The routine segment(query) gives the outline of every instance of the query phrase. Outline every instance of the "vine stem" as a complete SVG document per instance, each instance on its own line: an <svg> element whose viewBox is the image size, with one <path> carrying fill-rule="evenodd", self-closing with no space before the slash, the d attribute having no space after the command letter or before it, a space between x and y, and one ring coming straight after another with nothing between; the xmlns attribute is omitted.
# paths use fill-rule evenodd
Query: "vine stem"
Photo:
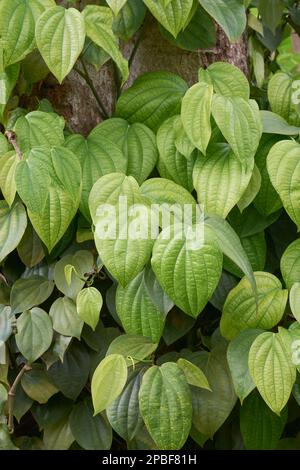
<svg viewBox="0 0 300 470"><path fill-rule="evenodd" d="M5 133L5 136L9 142L14 148L19 159L20 160L24 159L23 158L23 156L18 144L16 140L16 136L15 132L11 130L7 130Z"/></svg>
<svg viewBox="0 0 300 470"><path fill-rule="evenodd" d="M20 371L16 377L13 383L8 392L8 427L9 433L13 433L14 429L14 419L13 414L14 400L17 387L21 380L24 374L32 369L32 368L29 364L25 364Z"/></svg>
<svg viewBox="0 0 300 470"><path fill-rule="evenodd" d="M79 59L83 69L83 72L79 69L76 67L74 67L74 70L85 80L91 91L94 97L95 98L101 112L101 114L104 119L108 119L109 115L104 106L96 89L89 75L86 65L81 57L80 59Z"/></svg>

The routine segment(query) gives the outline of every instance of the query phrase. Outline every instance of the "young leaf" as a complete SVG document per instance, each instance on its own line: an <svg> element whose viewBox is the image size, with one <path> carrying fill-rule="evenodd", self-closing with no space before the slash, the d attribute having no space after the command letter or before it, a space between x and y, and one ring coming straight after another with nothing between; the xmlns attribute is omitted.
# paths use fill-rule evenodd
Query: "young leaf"
<svg viewBox="0 0 300 470"><path fill-rule="evenodd" d="M127 366L124 357L120 354L111 354L102 360L96 369L93 375L91 385L91 390L94 409L94 415L98 414L109 406L121 393L127 381Z"/></svg>
<svg viewBox="0 0 300 470"><path fill-rule="evenodd" d="M92 253L87 250L77 250L74 254L70 254L62 257L55 265L54 272L54 280L57 287L64 295L70 298L75 301L78 294L84 286L85 283L84 278L85 274L90 273L93 269L94 261ZM66 277L65 269L68 265L73 267L69 281L70 279L69 283Z"/></svg>
<svg viewBox="0 0 300 470"><path fill-rule="evenodd" d="M19 161L18 157L14 151L11 151L1 156L0 181L0 188L4 197L6 201L9 205L11 207L14 201L16 193L15 174L16 167Z"/></svg>
<svg viewBox="0 0 300 470"><path fill-rule="evenodd" d="M111 343L106 352L106 356L113 354L119 354L123 356L126 360L127 365L129 366L137 362L143 361L147 357L151 355L157 348L157 343L153 343L150 339L142 336L130 334L123 334L114 339Z"/></svg>
<svg viewBox="0 0 300 470"><path fill-rule="evenodd" d="M107 4L109 5L115 16L117 16L120 11L124 6L126 4L127 0L107 0Z"/></svg>
<svg viewBox="0 0 300 470"><path fill-rule="evenodd" d="M96 288L92 287L88 287L80 291L77 296L76 302L76 306L79 317L86 323L94 330L99 321L100 313L103 303L102 295Z"/></svg>
<svg viewBox="0 0 300 470"><path fill-rule="evenodd" d="M297 283L294 283L290 291L289 301L291 309L292 312L297 321L300 323L300 282L295 282Z"/></svg>
<svg viewBox="0 0 300 470"><path fill-rule="evenodd" d="M248 101L250 94L250 90L249 83L245 75L241 71L240 69L229 63L223 62L213 62L206 70L200 68L198 75L199 81L200 83L204 82L213 86L215 92L223 96L230 97L240 97Z"/></svg>
<svg viewBox="0 0 300 470"><path fill-rule="evenodd" d="M144 2L155 18L176 38L178 34L186 25L188 21L189 17L193 4L193 0L171 0L167 3L162 0L144 0Z"/></svg>
<svg viewBox="0 0 300 470"><path fill-rule="evenodd" d="M241 0L227 0L226 3L222 0L214 0L213 2L210 0L199 0L200 4L215 20L222 28L228 37L231 42L235 42L240 37L244 30L246 26L246 16L244 4Z"/></svg>
<svg viewBox="0 0 300 470"><path fill-rule="evenodd" d="M197 317L201 312L210 298L218 283L221 274L222 266L222 255L212 231L208 228L200 227L202 239L202 243L198 240L199 246L193 246L193 243L197 243L197 234L199 238L199 226L190 227L190 231L188 236L184 232L185 227L181 224L175 224L174 226L168 227L161 232L154 245L151 263L158 280L164 290L170 298L180 308L187 314L193 317ZM191 239L191 236L196 238Z"/></svg>
<svg viewBox="0 0 300 470"><path fill-rule="evenodd" d="M43 58L50 70L61 84L63 80L72 69L83 48L85 39L85 27L83 18L79 11L73 8L66 9L60 6L56 6L46 10L39 18L36 25L35 36L38 48Z"/></svg>
<svg viewBox="0 0 300 470"><path fill-rule="evenodd" d="M27 224L27 219L25 209L23 205L18 201L10 208L5 200L1 200L0 203L0 262L2 262L7 255L15 249L18 245L24 234Z"/></svg>
<svg viewBox="0 0 300 470"><path fill-rule="evenodd" d="M283 279L288 289L292 288L293 284L300 281L300 241L298 238L288 246L284 252L281 258L280 263L280 267Z"/></svg>
<svg viewBox="0 0 300 470"><path fill-rule="evenodd" d="M300 124L299 106L297 107L293 102L292 96L294 92L294 88L292 87L294 80L291 76L286 73L282 72L278 72L273 75L268 84L268 97L270 104L272 112L276 113L287 121L290 125L295 126L299 126Z"/></svg>
<svg viewBox="0 0 300 470"><path fill-rule="evenodd" d="M192 86L187 92L183 98L181 112L182 123L188 137L194 145L196 147L205 155L207 146L211 136L211 127L210 120L213 91L213 87L204 83L199 83Z"/></svg>
<svg viewBox="0 0 300 470"><path fill-rule="evenodd" d="M290 396L296 377L296 369L292 362L291 356L292 352L290 341L287 341L286 336L290 338L286 330L282 329L277 333L267 332L263 333L257 337L250 348L249 357L249 369L254 382L256 385L261 396L272 411L280 416L281 411L285 406Z"/></svg>
<svg viewBox="0 0 300 470"><path fill-rule="evenodd" d="M254 272L257 288L257 305L256 303L254 293L248 280L245 276L239 283L229 294L224 305L220 326L221 332L225 338L230 340L234 338L241 332L250 328L256 328L271 329L280 321L283 315L287 301L288 295L288 291L282 289L281 283L274 275L264 272Z"/></svg>
<svg viewBox="0 0 300 470"><path fill-rule="evenodd" d="M51 320L48 314L40 308L33 308L32 310L24 311L17 320L17 326L18 332L15 337L18 348L24 357L31 363L37 360L51 345L53 333Z"/></svg>
<svg viewBox="0 0 300 470"><path fill-rule="evenodd" d="M167 362L160 367L154 365L144 374L141 387L139 394L139 401L142 417L151 436L157 445L159 449L177 450L183 446L188 436L191 426L192 415L191 394L183 372L180 369L175 363Z"/></svg>
<svg viewBox="0 0 300 470"><path fill-rule="evenodd" d="M299 231L300 225L300 206L298 194L298 186L297 179L300 175L300 146L297 142L285 140L275 144L270 151L267 158L267 167L271 182L281 199L284 207L290 217L297 226Z"/></svg>
<svg viewBox="0 0 300 470"><path fill-rule="evenodd" d="M187 382L191 385L209 390L211 390L209 384L205 375L201 369L191 362L183 358L179 358L181 359L178 359L177 364L182 371L184 372Z"/></svg>

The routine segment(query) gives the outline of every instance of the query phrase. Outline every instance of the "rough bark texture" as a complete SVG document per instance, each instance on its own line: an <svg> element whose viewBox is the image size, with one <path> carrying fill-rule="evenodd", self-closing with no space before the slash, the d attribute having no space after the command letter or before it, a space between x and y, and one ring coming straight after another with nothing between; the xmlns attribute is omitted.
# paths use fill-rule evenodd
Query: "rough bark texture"
<svg viewBox="0 0 300 470"><path fill-rule="evenodd" d="M180 75L190 85L197 81L197 73L200 66L207 67L210 63L221 60L229 62L239 67L247 75L247 49L245 36L234 44L230 44L223 31L219 29L217 43L215 48L207 51L190 52L179 49L170 44L160 35L157 23L149 14L142 30L142 36L131 67L129 79L124 88L130 86L136 77L143 73L158 70L170 71ZM47 80L42 91L43 95L49 99L58 113L64 116L70 127L73 131L87 135L92 128L102 120L94 97L86 83L76 72L72 71L61 87L51 78ZM88 67L89 73L105 107L111 116L115 106L116 98L115 70L110 60L98 73L92 66ZM132 51L136 40L136 36L127 43L122 45L123 54L128 58Z"/></svg>

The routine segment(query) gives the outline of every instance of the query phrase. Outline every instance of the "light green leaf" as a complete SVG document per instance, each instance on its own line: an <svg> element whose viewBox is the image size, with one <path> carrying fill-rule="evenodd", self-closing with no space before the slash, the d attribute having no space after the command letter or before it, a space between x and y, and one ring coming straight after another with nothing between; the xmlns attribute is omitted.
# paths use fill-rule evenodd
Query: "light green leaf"
<svg viewBox="0 0 300 470"><path fill-rule="evenodd" d="M127 0L107 0L107 3L110 7L114 14L115 15L117 16L120 11L124 6L126 4Z"/></svg>
<svg viewBox="0 0 300 470"><path fill-rule="evenodd" d="M121 437L127 441L131 441L137 434L140 430L143 424L139 408L138 396L142 379L145 369L143 369L134 371L130 374L127 382L122 392L106 409L107 417L112 427Z"/></svg>
<svg viewBox="0 0 300 470"><path fill-rule="evenodd" d="M91 390L95 415L107 408L121 393L127 381L127 366L124 357L120 354L113 354L104 358L97 367L93 375L91 385Z"/></svg>
<svg viewBox="0 0 300 470"><path fill-rule="evenodd" d="M97 181L93 187L89 197L91 215L95 226L95 244L102 262L124 288L143 268L150 258L153 242L151 235L151 212L147 201L141 196L137 182L133 177L124 175L120 173L115 173L104 176Z"/></svg>
<svg viewBox="0 0 300 470"><path fill-rule="evenodd" d="M251 264L253 271L263 271L265 267L267 254L267 245L264 232L260 232L252 235L246 236L241 238L241 242L245 252ZM241 279L243 276L243 272L239 269L227 258L225 258L223 268Z"/></svg>
<svg viewBox="0 0 300 470"><path fill-rule="evenodd" d="M86 450L109 450L112 443L112 431L106 418L102 415L93 416L93 410L91 400L88 398L79 403L74 407L70 416L70 425L71 431L75 439L82 448Z"/></svg>
<svg viewBox="0 0 300 470"><path fill-rule="evenodd" d="M27 224L27 219L25 210L23 205L18 201L10 208L5 200L1 200L0 203L0 262L2 262L8 254L14 250L18 245L24 234Z"/></svg>
<svg viewBox="0 0 300 470"><path fill-rule="evenodd" d="M300 108L293 103L293 94L295 90L292 86L294 82L294 80L291 76L286 73L282 72L278 72L273 75L268 84L268 97L271 107L271 111L277 114L286 120L290 125L295 126L300 126Z"/></svg>
<svg viewBox="0 0 300 470"><path fill-rule="evenodd" d="M2 0L0 7L0 39L1 37L0 46L3 64L4 68L9 65L20 61L35 48L35 23L44 10L55 5L55 2L51 0Z"/></svg>
<svg viewBox="0 0 300 470"><path fill-rule="evenodd" d="M298 135L300 131L300 127L293 126L289 125L287 121L280 116L270 111L261 110L260 113L263 129L263 133L275 134L284 135Z"/></svg>
<svg viewBox="0 0 300 470"><path fill-rule="evenodd" d="M188 137L194 145L196 147L205 155L207 146L211 136L211 127L210 120L213 91L213 87L204 83L197 83L188 90L183 98L181 112L182 123Z"/></svg>
<svg viewBox="0 0 300 470"><path fill-rule="evenodd" d="M117 354L122 355L125 359L128 366L132 365L134 363L142 361L147 357L151 355L157 348L157 343L153 343L149 338L138 335L128 334L123 334L114 339L111 343L106 352L106 356L113 354Z"/></svg>
<svg viewBox="0 0 300 470"><path fill-rule="evenodd" d="M285 140L275 144L270 151L267 158L267 167L271 182L280 197L284 207L290 217L297 226L299 231L300 225L300 213L299 190L298 180L300 176L300 144L294 141Z"/></svg>
<svg viewBox="0 0 300 470"><path fill-rule="evenodd" d="M284 409L281 416L278 416L271 411L257 392L255 391L246 399L240 411L240 426L245 448L249 450L272 450L277 448L278 442L284 429L287 419L287 408Z"/></svg>
<svg viewBox="0 0 300 470"><path fill-rule="evenodd" d="M58 390L49 379L47 374L45 370L41 364L34 364L33 369L25 373L22 377L21 383L22 387L25 392L32 400L36 401L41 404L47 403L52 396L58 392Z"/></svg>
<svg viewBox="0 0 300 470"><path fill-rule="evenodd" d="M256 304L255 297L249 281L245 276L236 287L232 289L227 298L223 308L223 312L220 325L221 333L225 338L230 340L234 338L241 332L248 329L253 328L271 329L280 321L283 315L287 301L288 295L288 291L283 289L279 280L272 274L265 272L254 272L257 288L257 306Z"/></svg>
<svg viewBox="0 0 300 470"><path fill-rule="evenodd" d="M191 394L183 372L176 363L166 362L161 367L153 366L144 374L139 394L139 401L142 417L151 436L157 445L159 449L175 450L180 449L184 444L188 436L191 426L192 415Z"/></svg>
<svg viewBox="0 0 300 470"><path fill-rule="evenodd" d="M84 286L85 282L85 274L90 273L93 269L94 261L92 253L86 250L78 250L73 254L69 254L63 257L55 264L54 273L54 280L57 287L63 294L75 301L78 294ZM72 266L72 270L70 280L72 282L68 282L66 275L65 268L68 266Z"/></svg>
<svg viewBox="0 0 300 470"><path fill-rule="evenodd" d="M192 390L193 416L193 424L197 431L212 438L215 433L222 425L228 417L234 407L237 398L235 394L226 358L226 351L223 345L220 344L212 349L208 356L208 359L203 370L211 388L211 391L194 387Z"/></svg>
<svg viewBox="0 0 300 470"><path fill-rule="evenodd" d="M250 94L250 89L248 80L241 70L232 64L224 62L214 62L206 69L200 68L198 74L199 82L202 83L203 81L208 84L213 86L215 92L226 97L240 97L248 101Z"/></svg>
<svg viewBox="0 0 300 470"><path fill-rule="evenodd" d="M201 156L196 160L193 171L193 183L197 193L199 203L203 205L203 210L209 214L214 214L226 218L231 209L235 206L245 192L250 181L254 162L247 168L237 159L228 144L221 143L211 145L206 156Z"/></svg>
<svg viewBox="0 0 300 470"><path fill-rule="evenodd" d="M249 357L249 369L254 382L256 385L261 396L272 411L278 415L286 404L290 396L296 377L296 369L292 362L291 356L292 352L291 345L288 347L286 335L290 337L286 330L280 329L278 333L267 332L263 333L257 337L250 348Z"/></svg>
<svg viewBox="0 0 300 470"><path fill-rule="evenodd" d="M263 86L265 78L265 66L264 53L264 49L259 41L254 36L250 36L248 43L249 50L249 54L252 61L253 71L258 89ZM250 26L250 17L256 22L257 20L258 29L261 29L260 34L264 35L263 34L263 28L261 24L257 18L249 13L248 18L248 26Z"/></svg>
<svg viewBox="0 0 300 470"><path fill-rule="evenodd" d="M291 309L292 312L297 321L300 323L300 282L295 282L291 288L289 297L289 301Z"/></svg>
<svg viewBox="0 0 300 470"><path fill-rule="evenodd" d="M0 119L2 119L4 113L5 107L9 100L12 92L17 82L19 76L20 66L19 64L13 64L7 67L4 72L0 72Z"/></svg>
<svg viewBox="0 0 300 470"><path fill-rule="evenodd" d="M94 330L99 321L100 313L103 303L102 295L96 288L92 287L88 287L80 291L77 296L76 302L76 306L79 317L86 323Z"/></svg>
<svg viewBox="0 0 300 470"><path fill-rule="evenodd" d="M253 100L247 101L242 98L236 97L229 98L219 95L215 95L212 102L212 114L220 130L232 148L233 151L239 160L246 165L251 163L259 144L262 133L262 127L261 120L257 103Z"/></svg>
<svg viewBox="0 0 300 470"><path fill-rule="evenodd" d="M47 279L41 276L34 275L28 278L21 278L16 281L13 285L11 290L10 297L11 306L14 313L19 313L41 304L50 296L53 291L54 287L53 281Z"/></svg>
<svg viewBox="0 0 300 470"><path fill-rule="evenodd" d="M140 76L135 81L131 87L122 94L117 103L116 112L117 116L127 120L130 123L139 122L146 125L155 132L166 119L180 112L181 100L187 89L187 85L183 79L176 75L168 72L151 72Z"/></svg>
<svg viewBox="0 0 300 470"><path fill-rule="evenodd" d="M288 289L291 289L294 283L300 282L300 240L298 239L290 244L286 249L283 254L280 261L280 267L283 279Z"/></svg>
<svg viewBox="0 0 300 470"><path fill-rule="evenodd" d="M17 320L17 328L18 332L15 337L18 348L24 357L31 363L37 360L51 345L53 333L51 320L48 314L43 310L39 308L34 308L31 310L24 311Z"/></svg>
<svg viewBox="0 0 300 470"><path fill-rule="evenodd" d="M154 343L158 343L161 337L164 325L165 317L167 310L170 306L166 296L157 281L151 269L147 268L139 274L124 288L119 285L116 292L116 308L118 316L126 333L131 334L140 335L151 338Z"/></svg>
<svg viewBox="0 0 300 470"><path fill-rule="evenodd" d="M43 58L50 70L61 84L63 80L69 73L73 67L84 46L85 34L85 27L83 18L79 11L73 8L66 9L60 6L56 6L46 10L40 17L36 25L35 35L38 48Z"/></svg>
<svg viewBox="0 0 300 470"><path fill-rule="evenodd" d="M154 272L163 289L174 303L187 314L193 317L197 317L201 313L216 287L220 278L222 267L222 255L216 240L211 230L200 225L198 226L189 227L188 234L184 233L186 228L181 224L177 224L166 228L161 232L154 245L151 263Z"/></svg>
<svg viewBox="0 0 300 470"><path fill-rule="evenodd" d="M104 136L119 147L127 160L127 165L126 174L132 176L141 184L149 175L152 171L156 163L158 156L155 134L146 126L140 123L136 123L130 124L123 119L117 118L112 118L103 122L94 128L90 135L90 140L92 138L101 142L102 136ZM120 172L124 168L119 168Z"/></svg>
<svg viewBox="0 0 300 470"><path fill-rule="evenodd" d="M16 167L18 163L18 157L14 151L11 151L1 156L0 179L0 188L4 197L9 205L10 207L13 203L15 198L16 191L15 174Z"/></svg>
<svg viewBox="0 0 300 470"><path fill-rule="evenodd" d="M226 2L223 0L199 0L200 4L215 20L222 28L228 37L231 42L235 42L240 37L244 30L246 26L246 15L245 11L244 2L240 0L226 0Z"/></svg>
<svg viewBox="0 0 300 470"><path fill-rule="evenodd" d="M120 71L124 83L128 78L129 74L128 63L126 59L122 55L119 49L118 41L112 30L113 18L112 12L109 8L100 6L88 5L83 11L83 13L86 29L87 36L96 44L104 50L112 59L116 64Z"/></svg>
<svg viewBox="0 0 300 470"><path fill-rule="evenodd" d="M49 314L52 319L53 325L53 329L59 333L66 336L70 336L80 338L81 333L83 326L83 322L78 315L77 312L75 303L70 299L66 297L58 297L52 305L50 309Z"/></svg>
<svg viewBox="0 0 300 470"><path fill-rule="evenodd" d="M189 17L193 4L193 0L171 0L167 3L162 0L143 0L146 5L153 15L175 38L178 34L186 25L188 21Z"/></svg>
<svg viewBox="0 0 300 470"><path fill-rule="evenodd" d="M185 156L188 160L189 159L195 147L188 137L186 132L185 132L181 117L182 116L177 116L176 120L174 120L173 125L175 132L176 136L175 141L175 145L178 152Z"/></svg>
<svg viewBox="0 0 300 470"><path fill-rule="evenodd" d="M244 399L248 396L255 387L255 385L250 374L248 363L249 351L252 344L256 337L262 333L263 329L247 329L236 336L229 344L227 351L227 359L235 391L241 402L243 404Z"/></svg>
<svg viewBox="0 0 300 470"><path fill-rule="evenodd" d="M176 145L176 130L177 128L178 116L174 116L166 120L159 129L157 133L157 145L159 152L159 158L157 166L160 176L163 178L171 179L176 183L191 192L193 188L192 174L194 165L198 155L197 151L193 152L188 159L177 150Z"/></svg>
<svg viewBox="0 0 300 470"><path fill-rule="evenodd" d="M260 189L261 185L261 177L260 172L257 166L255 165L254 164L253 172L251 176L251 178L247 187L245 191L240 199L237 204L238 207L241 212L251 204L257 195Z"/></svg>
<svg viewBox="0 0 300 470"><path fill-rule="evenodd" d="M50 148L54 146L59 146L64 144L64 135L63 131L65 126L65 122L63 118L53 113L49 113L41 111L32 111L24 116L20 116L13 127L17 137L17 141L21 151L25 152L33 148L38 147Z"/></svg>
<svg viewBox="0 0 300 470"><path fill-rule="evenodd" d="M183 358L181 358L177 360L177 364L182 371L184 372L187 382L191 385L209 390L211 390L209 384L205 375L201 369L191 362Z"/></svg>

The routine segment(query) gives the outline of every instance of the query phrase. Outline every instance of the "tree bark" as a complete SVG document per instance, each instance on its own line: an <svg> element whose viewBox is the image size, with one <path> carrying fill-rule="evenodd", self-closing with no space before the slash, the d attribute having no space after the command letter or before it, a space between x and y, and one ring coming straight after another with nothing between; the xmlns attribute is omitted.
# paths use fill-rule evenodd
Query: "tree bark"
<svg viewBox="0 0 300 470"><path fill-rule="evenodd" d="M244 35L235 45L230 43L222 30L218 27L217 42L216 47L207 51L201 50L195 52L185 51L172 45L160 35L157 22L151 15L147 15L142 31L140 41L130 68L130 77L123 89L128 88L139 75L151 71L163 70L179 74L190 86L197 81L197 73L200 66L206 67L216 61L225 61L233 64L240 68L246 75L248 74L247 53L247 43ZM102 120L96 101L90 89L82 78L73 70L60 86L52 76L43 84L42 95L50 100L53 106L58 113L64 116L71 130L86 135ZM113 115L117 96L117 88L115 78L115 68L110 60L97 72L94 67L88 66L89 74L98 93L109 115ZM139 32L127 43L120 44L124 57L129 58L135 45Z"/></svg>

